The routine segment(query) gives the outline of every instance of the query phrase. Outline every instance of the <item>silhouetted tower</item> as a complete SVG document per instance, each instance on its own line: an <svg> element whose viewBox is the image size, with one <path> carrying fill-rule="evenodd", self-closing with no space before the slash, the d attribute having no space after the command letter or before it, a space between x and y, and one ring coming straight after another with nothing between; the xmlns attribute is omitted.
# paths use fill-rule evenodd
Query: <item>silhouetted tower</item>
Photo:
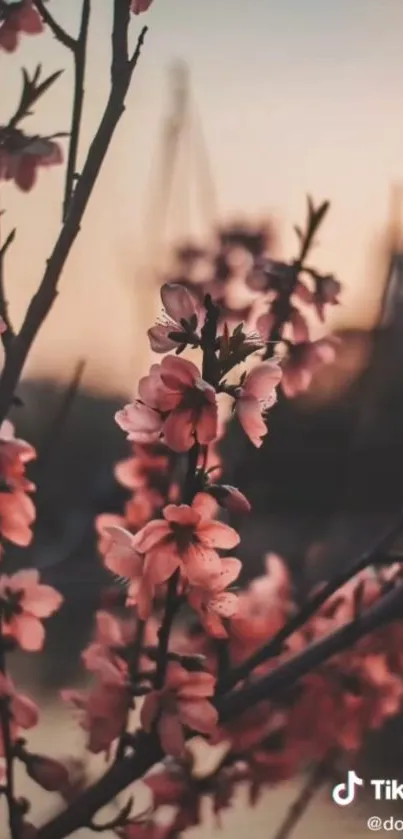
<svg viewBox="0 0 403 839"><path fill-rule="evenodd" d="M199 234L204 238L210 234L212 226L216 220L216 197L209 159L200 118L191 94L189 70L186 64L176 61L169 70L170 96L169 110L163 126L159 153L155 168L149 211L146 216L147 228L144 240L148 249L147 262L158 268L165 255L165 248L176 242Z"/></svg>
<svg viewBox="0 0 403 839"><path fill-rule="evenodd" d="M205 242L217 222L217 211L215 189L201 121L191 93L188 66L182 62L175 62L169 70L169 100L168 111L163 124L156 157L152 165L152 181L148 191L150 197L143 239L142 267L136 271L134 289L136 310L140 315L141 328L152 324L160 310L159 289L162 271L174 243L182 243L195 237ZM139 343L139 333L137 328L133 339L134 353L134 377L142 375L150 360L150 354ZM139 326L138 315L134 322Z"/></svg>

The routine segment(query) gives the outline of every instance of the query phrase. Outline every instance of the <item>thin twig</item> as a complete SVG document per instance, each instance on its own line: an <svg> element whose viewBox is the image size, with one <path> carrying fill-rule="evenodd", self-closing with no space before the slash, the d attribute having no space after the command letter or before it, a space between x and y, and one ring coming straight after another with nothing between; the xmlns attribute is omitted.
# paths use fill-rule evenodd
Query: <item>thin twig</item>
<svg viewBox="0 0 403 839"><path fill-rule="evenodd" d="M138 619L136 629L136 635L130 651L130 657L128 663L128 670L130 682L135 685L141 655L143 646L146 625L144 620ZM126 737L128 720L130 709L130 707L128 707L123 726L121 735L116 752L116 760L120 760L125 755Z"/></svg>
<svg viewBox="0 0 403 839"><path fill-rule="evenodd" d="M56 21L45 4L44 0L32 0L44 22L49 28L59 42L69 49L74 52L76 47L76 40L65 31Z"/></svg>
<svg viewBox="0 0 403 839"><path fill-rule="evenodd" d="M18 806L16 801L14 787L14 757L10 723L11 719L11 711L7 697L0 697L0 722L3 744L5 767L5 778L4 793L7 803L10 832L11 839L19 839L20 835L20 815ZM0 617L0 672L4 677L6 674L6 663L3 643L2 622Z"/></svg>
<svg viewBox="0 0 403 839"><path fill-rule="evenodd" d="M70 140L69 147L66 174L65 191L63 207L63 214L62 218L64 222L68 212L76 178L77 158L84 100L84 86L87 48L89 24L91 7L91 0L83 0L79 33L73 53L74 57L74 90Z"/></svg>
<svg viewBox="0 0 403 839"><path fill-rule="evenodd" d="M90 148L79 180L71 201L69 212L49 259L39 288L29 304L20 332L16 335L12 349L6 360L0 381L0 424L6 416L24 365L31 347L57 296L59 279L72 246L79 232L82 219L117 125L124 111L124 103L133 73L138 61L148 28L144 27L139 37L136 52L136 61L128 61L125 73L120 73L113 79L109 98L102 118Z"/></svg>
<svg viewBox="0 0 403 839"><path fill-rule="evenodd" d="M12 344L14 337L14 332L11 323L8 310L8 303L6 298L5 285L5 259L9 248L15 239L16 229L12 229L6 238L3 244L1 244L1 232L0 235L0 314L7 329L1 334L2 343L6 354L8 352Z"/></svg>
<svg viewBox="0 0 403 839"><path fill-rule="evenodd" d="M226 692L247 676L257 667L269 659L274 657L280 653L285 641L306 623L332 595L350 580L368 567L376 562L380 555L390 548L403 527L403 510L394 522L379 539L375 546L362 553L349 568L343 570L336 574L310 598L306 602L301 608L268 642L238 666L232 669L221 681L217 689L218 693Z"/></svg>
<svg viewBox="0 0 403 839"><path fill-rule="evenodd" d="M303 785L302 788L289 808L285 818L279 828L271 839L288 839L303 816L317 793L325 783L327 779L327 774L326 772L328 764L327 760L318 764Z"/></svg>
<svg viewBox="0 0 403 839"><path fill-rule="evenodd" d="M386 593L360 616L324 638L311 644L300 653L292 657L265 676L250 682L240 689L216 698L215 703L219 711L221 720L225 722L238 716L261 700L277 697L286 689L293 685L301 678L337 654L352 646L363 637L385 624L394 620L400 616L403 603L403 583L399 582L392 591Z"/></svg>
<svg viewBox="0 0 403 839"><path fill-rule="evenodd" d="M67 387L56 413L46 433L45 443L42 447L36 463L37 464L36 475L38 470L42 472L46 467L53 455L61 434L68 418L79 389L87 362L82 358L77 363L71 380Z"/></svg>

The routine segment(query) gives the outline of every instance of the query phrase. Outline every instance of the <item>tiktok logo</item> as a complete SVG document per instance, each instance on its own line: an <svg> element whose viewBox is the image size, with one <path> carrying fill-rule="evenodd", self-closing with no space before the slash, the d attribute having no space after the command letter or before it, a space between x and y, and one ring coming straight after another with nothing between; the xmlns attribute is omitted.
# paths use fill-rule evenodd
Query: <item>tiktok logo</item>
<svg viewBox="0 0 403 839"><path fill-rule="evenodd" d="M347 774L347 783L341 783L335 786L332 791L332 797L335 803L339 806L346 806L352 803L355 797L355 788L364 786L364 780L357 776L355 772L350 769Z"/></svg>

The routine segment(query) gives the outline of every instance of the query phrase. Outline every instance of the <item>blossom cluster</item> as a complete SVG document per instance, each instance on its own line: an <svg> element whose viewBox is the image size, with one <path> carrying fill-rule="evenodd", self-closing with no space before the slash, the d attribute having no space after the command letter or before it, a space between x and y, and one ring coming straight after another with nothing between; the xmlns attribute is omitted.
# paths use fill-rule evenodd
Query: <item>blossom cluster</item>
<svg viewBox="0 0 403 839"><path fill-rule="evenodd" d="M396 621L382 626L298 678L276 696L261 692L257 703L233 719L219 713L223 699L235 700L296 660L342 628L359 626L361 613L401 586L401 564L369 565L342 584L301 621L290 574L281 557L269 555L264 574L241 590L242 563L237 556L240 534L225 518L230 511L236 520L250 511L250 503L239 489L224 483L216 446L223 432L219 405L227 401L249 441L257 448L263 444L280 389L289 398L308 389L319 366L334 362L338 344L334 336L311 341L310 316L322 323L329 308L339 302L340 284L332 275L319 272L307 261L317 232L328 208L327 202L315 207L309 198L305 229L296 228L299 251L289 263L272 258L273 230L236 226L221 230L211 251L188 247L178 251L176 271L161 287L162 315L147 332L152 351L161 357L139 381L137 397L118 411L115 418L131 446L130 456L116 466L115 477L129 494L121 514L102 513L95 522L100 556L113 581L96 612L93 638L81 655L90 683L86 690L63 689L62 699L74 708L87 737L87 750L115 764L99 781L104 797L89 791L90 800L106 805L118 789L119 764L134 766L137 757L154 751L162 761L142 779L152 798L148 810L135 814L130 800L110 827L121 839L172 839L201 822L204 798L209 798L218 823L222 812L230 807L240 784L246 787L252 805L267 786L291 777L313 762L336 762L348 754L350 764L363 745L368 731L379 728L403 708L402 628ZM42 833L29 820L30 803L14 792L14 762L19 762L40 788L63 798L70 826L102 832L106 828L89 821L87 772L81 761L56 759L30 751L28 733L39 721L39 707L15 686L8 669L9 655L16 650L35 653L45 648L45 621L61 608L63 597L32 568L0 575L0 796L6 797L12 838L33 839ZM0 178L27 192L35 185L39 169L63 162L57 134L47 137L27 134L20 125L60 73L42 80L40 66L31 76L23 69L23 90L15 113L0 129ZM31 544L35 510L27 467L37 454L28 443L15 437L13 425L6 420L0 427L0 561L8 542L23 548ZM45 24L75 52L78 43L54 22L45 0L0 0L0 50L13 53L26 36L42 34ZM127 0L123 15L115 2L115 22L122 18L125 41L129 17L147 12L153 0ZM196 771L195 749L214 755L214 768L202 775ZM0 327L12 349L15 337L4 309ZM160 809L170 807L171 819L160 821ZM74 197L74 178L66 196ZM80 824L71 814L82 813Z"/></svg>
<svg viewBox="0 0 403 839"><path fill-rule="evenodd" d="M327 209L327 203L315 208L309 199L306 229L296 228L302 258L287 262L271 257L276 244L273 230L268 226L262 227L239 224L218 229L211 248L201 248L189 244L177 248L171 268L165 278L165 283L181 283L201 301L207 292L219 304L222 318L225 323L235 325L242 321L250 332L256 332L267 345L267 356L273 355L279 347L284 358L281 387L287 398L293 398L309 388L317 371L324 365L333 363L337 355L338 341L335 336L327 336L315 340L311 338L310 314L313 314L320 323L324 322L328 308L339 304L341 284L333 275L321 273L306 261L313 243L313 235L323 220ZM155 330L151 346L158 352L159 331Z"/></svg>

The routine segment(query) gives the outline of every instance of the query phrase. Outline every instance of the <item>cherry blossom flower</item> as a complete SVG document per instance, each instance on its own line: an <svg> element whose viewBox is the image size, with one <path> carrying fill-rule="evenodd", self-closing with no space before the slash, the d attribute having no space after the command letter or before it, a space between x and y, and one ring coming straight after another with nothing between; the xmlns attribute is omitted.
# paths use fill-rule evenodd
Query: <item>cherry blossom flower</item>
<svg viewBox="0 0 403 839"><path fill-rule="evenodd" d="M120 428L127 433L127 439L134 442L144 444L149 444L158 441L161 435L163 427L163 419L160 413L137 399L134 403L130 403L116 413L115 419Z"/></svg>
<svg viewBox="0 0 403 839"><path fill-rule="evenodd" d="M3 538L20 546L24 547L30 544L32 537L32 533L31 526L35 519L35 507L29 496L25 493L20 491L14 492L0 492L0 532Z"/></svg>
<svg viewBox="0 0 403 839"><path fill-rule="evenodd" d="M133 640L134 630L133 624L126 626L104 610L99 610L96 615L96 632L94 641L82 652L82 659L88 672L95 673L103 684L122 685L128 684L127 665L121 657L115 653L114 649L127 646Z"/></svg>
<svg viewBox="0 0 403 839"><path fill-rule="evenodd" d="M0 5L0 48L7 52L14 52L18 46L20 35L25 34L31 35L43 32L43 25L39 13L33 5L31 0L21 0L18 2L10 3L5 0L1 0Z"/></svg>
<svg viewBox="0 0 403 839"><path fill-rule="evenodd" d="M5 419L0 428L0 477L12 489L27 492L34 490L35 488L34 484L26 478L25 472L26 464L36 457L35 449L30 444L23 440L15 437L14 428L11 422Z"/></svg>
<svg viewBox="0 0 403 839"><path fill-rule="evenodd" d="M94 686L89 693L71 690L62 690L61 698L78 712L81 726L88 734L88 750L96 755L105 751L108 757L112 745L121 734L126 719L128 704L128 692L125 685L117 683L112 684L103 682Z"/></svg>
<svg viewBox="0 0 403 839"><path fill-rule="evenodd" d="M166 582L179 567L190 583L200 584L221 571L222 563L215 549L230 549L239 543L239 536L234 529L223 523L210 519L215 506L214 500L205 493L198 493L191 505L167 505L163 511L163 519L150 522L133 537L133 546L140 553L145 554L144 574L153 586Z"/></svg>
<svg viewBox="0 0 403 839"><path fill-rule="evenodd" d="M178 284L164 284L160 292L165 314L148 332L151 348L155 353L164 353L180 347L181 341L173 339L170 334L175 333L178 339L181 334L184 339L182 343L186 343L186 335L199 334L202 316L202 307L197 299L185 286Z"/></svg>
<svg viewBox="0 0 403 839"><path fill-rule="evenodd" d="M139 385L139 394L141 401L128 405L116 414L116 422L128 435L128 439L141 443L150 443L156 441L162 432L167 446L177 453L188 451L196 441L203 445L207 445L215 439L217 430L217 407L215 390L200 377L199 371L193 363L175 356L166 356L160 364L152 365L149 375L141 379Z"/></svg>
<svg viewBox="0 0 403 839"><path fill-rule="evenodd" d="M3 615L3 634L14 638L22 649L29 651L37 651L42 649L45 637L45 633L41 620L50 616L61 607L63 598L53 587L39 583L39 572L35 570L22 570L11 576L4 575L0 577L0 604Z"/></svg>
<svg viewBox="0 0 403 839"><path fill-rule="evenodd" d="M141 721L146 732L150 732L156 723L157 728L163 750L167 754L179 757L183 754L185 739L184 726L205 735L212 734L217 723L218 715L216 710L209 700L213 696L215 680L211 674L204 672L189 672L175 662L170 662L167 668L165 684L161 690L154 691L147 695L141 710Z"/></svg>
<svg viewBox="0 0 403 839"><path fill-rule="evenodd" d="M0 180L12 181L24 192L30 191L35 185L39 168L45 168L61 164L63 160L62 150L52 137L47 137L27 136L18 129L0 127Z"/></svg>
<svg viewBox="0 0 403 839"><path fill-rule="evenodd" d="M254 579L245 591L239 593L236 613L230 622L231 654L235 660L239 660L250 653L260 645L264 643L277 632L284 623L291 608L291 580L286 566L282 559L274 554L269 554L265 561L265 575Z"/></svg>
<svg viewBox="0 0 403 839"><path fill-rule="evenodd" d="M120 579L128 582L128 602L137 606L139 616L142 620L149 616L154 595L156 582L148 571L144 557L138 548L133 535L123 527L111 525L104 529L105 537L110 540L104 543L104 562L106 567ZM143 532L144 528L138 532L138 536Z"/></svg>
<svg viewBox="0 0 403 839"><path fill-rule="evenodd" d="M11 735L13 742L18 738L21 729L26 730L33 728L38 723L39 712L37 707L33 701L23 694L18 693L10 677L0 673L0 700L8 699L11 714L10 721ZM0 756L4 756L4 744L0 726Z"/></svg>
<svg viewBox="0 0 403 839"><path fill-rule="evenodd" d="M339 297L341 290L341 284L333 275L317 276L316 289L314 296L314 303L317 314L322 323L325 319L326 305L337 305L339 302Z"/></svg>
<svg viewBox="0 0 403 839"><path fill-rule="evenodd" d="M114 471L116 479L122 486L132 491L147 488L154 478L158 478L169 467L169 459L166 454L158 453L147 447L136 445L133 456L117 463Z"/></svg>
<svg viewBox="0 0 403 839"><path fill-rule="evenodd" d="M290 347L288 357L283 366L283 375L281 385L284 392L288 398L292 398L305 391L309 388L316 373L324 364L332 364L335 360L337 353L337 347L340 340L336 337L327 337L311 343L309 342L298 343Z"/></svg>
<svg viewBox="0 0 403 839"><path fill-rule="evenodd" d="M203 625L208 633L217 638L226 638L228 634L222 623L222 618L232 618L237 610L238 602L236 594L224 590L239 576L242 565L239 559L233 558L223 558L221 562L221 569L218 574L209 576L208 587L197 586L191 587L188 597L188 601L198 614Z"/></svg>
<svg viewBox="0 0 403 839"><path fill-rule="evenodd" d="M267 432L267 427L262 415L276 403L276 388L282 379L282 372L277 362L273 361L266 361L254 368L247 376L236 397L236 412L240 423L248 437L256 447L260 447Z"/></svg>

